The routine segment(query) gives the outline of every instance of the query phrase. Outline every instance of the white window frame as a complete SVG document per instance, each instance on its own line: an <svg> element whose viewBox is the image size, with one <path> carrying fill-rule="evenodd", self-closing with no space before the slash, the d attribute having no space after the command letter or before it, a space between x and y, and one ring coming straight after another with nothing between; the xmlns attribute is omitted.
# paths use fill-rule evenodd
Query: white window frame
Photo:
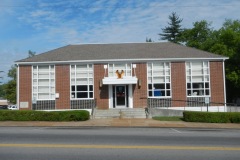
<svg viewBox="0 0 240 160"><path fill-rule="evenodd" d="M108 66L108 77L116 77L117 75L116 76L116 72L118 69L120 74L122 69L124 72L124 76L129 77L133 76L132 75L132 64L130 63L109 63ZM124 68L116 66L119 65L124 65ZM129 72L129 76L128 74Z"/></svg>
<svg viewBox="0 0 240 160"><path fill-rule="evenodd" d="M56 90L55 83L55 65L33 65L32 68L32 100L36 101L37 100L55 100L55 94ZM41 94L46 96L48 98L38 98L42 95ZM39 84L44 82L41 81L43 81L48 82L45 84ZM46 91L42 91L40 90L44 90L44 88L48 90L46 93ZM42 69L42 67L45 67L49 69ZM46 77L43 76L45 75Z"/></svg>
<svg viewBox="0 0 240 160"><path fill-rule="evenodd" d="M70 67L70 94L71 100L84 99L94 99L94 65L92 64L71 64ZM80 93L87 93L87 97L79 97L78 99L78 94L82 94ZM80 89L80 86L87 86L86 90L77 90ZM78 66L86 66L86 68L79 69ZM74 92L73 90L72 86L73 88L74 86Z"/></svg>
<svg viewBox="0 0 240 160"><path fill-rule="evenodd" d="M172 97L171 74L171 63L169 62L162 62L158 61L158 62L147 63L147 88L148 86L147 90L148 98L170 98ZM155 89L156 85L163 86L165 86L164 87L160 89L160 88ZM161 64L163 65L163 69L161 68L157 68L156 64L157 65L158 65ZM158 78L162 79L162 82L155 80ZM157 75L153 72L157 72L161 73L162 71L162 74L159 74Z"/></svg>
<svg viewBox="0 0 240 160"><path fill-rule="evenodd" d="M185 63L186 69L186 91L187 97L210 97L211 95L210 75L210 65L209 61L190 61ZM193 64L200 63L201 63L201 66L193 68ZM200 71L201 71L201 73L197 73ZM203 80L200 80L201 78ZM197 80L198 78L199 80Z"/></svg>

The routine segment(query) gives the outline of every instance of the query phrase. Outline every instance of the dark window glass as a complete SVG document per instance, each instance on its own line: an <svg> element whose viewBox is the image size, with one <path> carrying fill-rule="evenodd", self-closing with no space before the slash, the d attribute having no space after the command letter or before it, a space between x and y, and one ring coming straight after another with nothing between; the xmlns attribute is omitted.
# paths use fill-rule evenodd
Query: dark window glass
<svg viewBox="0 0 240 160"><path fill-rule="evenodd" d="M78 85L77 87L77 91L88 91L88 86L86 85Z"/></svg>
<svg viewBox="0 0 240 160"><path fill-rule="evenodd" d="M161 91L161 96L166 96L165 91Z"/></svg>
<svg viewBox="0 0 240 160"><path fill-rule="evenodd" d="M187 89L191 89L191 83L187 83Z"/></svg>
<svg viewBox="0 0 240 160"><path fill-rule="evenodd" d="M205 83L205 88L209 88L209 83Z"/></svg>
<svg viewBox="0 0 240 160"><path fill-rule="evenodd" d="M154 88L157 89L165 89L165 84L154 84Z"/></svg>
<svg viewBox="0 0 240 160"><path fill-rule="evenodd" d="M168 90L169 88L170 90L170 84L168 83L166 85Z"/></svg>
<svg viewBox="0 0 240 160"><path fill-rule="evenodd" d="M72 91L75 91L75 86L70 87L72 88Z"/></svg>
<svg viewBox="0 0 240 160"><path fill-rule="evenodd" d="M93 98L93 92L90 92L89 94L89 98Z"/></svg>
<svg viewBox="0 0 240 160"><path fill-rule="evenodd" d="M93 85L89 85L89 91L93 91Z"/></svg>
<svg viewBox="0 0 240 160"><path fill-rule="evenodd" d="M152 89L152 84L148 84L148 89Z"/></svg>
<svg viewBox="0 0 240 160"><path fill-rule="evenodd" d="M77 92L77 98L88 98L88 92Z"/></svg>
<svg viewBox="0 0 240 160"><path fill-rule="evenodd" d="M170 96L170 91L167 91L167 96Z"/></svg>
<svg viewBox="0 0 240 160"><path fill-rule="evenodd" d="M75 92L72 92L71 94L71 98L75 98Z"/></svg>
<svg viewBox="0 0 240 160"><path fill-rule="evenodd" d="M152 94L152 91L149 91L149 95L151 98Z"/></svg>
<svg viewBox="0 0 240 160"><path fill-rule="evenodd" d="M209 92L209 90L206 90L206 95L210 95Z"/></svg>

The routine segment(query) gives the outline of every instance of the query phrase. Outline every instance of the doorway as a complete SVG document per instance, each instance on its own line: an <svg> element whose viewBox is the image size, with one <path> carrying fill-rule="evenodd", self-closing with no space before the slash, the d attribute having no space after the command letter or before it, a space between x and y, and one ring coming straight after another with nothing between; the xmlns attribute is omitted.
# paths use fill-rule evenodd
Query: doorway
<svg viewBox="0 0 240 160"><path fill-rule="evenodd" d="M117 86L113 86L113 104L114 108L124 108L128 107L128 86L126 85L115 85Z"/></svg>

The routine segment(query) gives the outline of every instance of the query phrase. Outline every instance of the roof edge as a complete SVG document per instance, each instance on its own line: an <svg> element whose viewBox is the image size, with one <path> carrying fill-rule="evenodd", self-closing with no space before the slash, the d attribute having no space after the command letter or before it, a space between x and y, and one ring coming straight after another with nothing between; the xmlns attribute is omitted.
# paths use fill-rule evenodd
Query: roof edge
<svg viewBox="0 0 240 160"><path fill-rule="evenodd" d="M187 58L189 59L183 58L171 58L151 59L112 59L94 60L81 60L63 61L51 61L33 62L20 62L16 61L15 64L20 65L38 64L58 64L75 63L97 63L102 62L100 63L117 62L121 61L128 62L138 62L155 61L182 61L199 60L220 60L224 61L230 58L226 57L220 57L218 58Z"/></svg>

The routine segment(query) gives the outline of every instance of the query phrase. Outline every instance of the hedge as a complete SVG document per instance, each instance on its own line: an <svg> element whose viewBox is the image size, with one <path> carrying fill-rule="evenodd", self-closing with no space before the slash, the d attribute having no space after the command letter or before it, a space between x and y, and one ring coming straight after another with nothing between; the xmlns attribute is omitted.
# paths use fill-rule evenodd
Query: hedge
<svg viewBox="0 0 240 160"><path fill-rule="evenodd" d="M183 120L189 122L198 122L215 123L240 123L240 112L204 112L188 111L184 111L183 114Z"/></svg>
<svg viewBox="0 0 240 160"><path fill-rule="evenodd" d="M53 111L49 112L45 111L38 111L22 110L18 111L2 110L0 112L0 121L85 121L89 119L90 117L89 112L84 110L78 111Z"/></svg>

